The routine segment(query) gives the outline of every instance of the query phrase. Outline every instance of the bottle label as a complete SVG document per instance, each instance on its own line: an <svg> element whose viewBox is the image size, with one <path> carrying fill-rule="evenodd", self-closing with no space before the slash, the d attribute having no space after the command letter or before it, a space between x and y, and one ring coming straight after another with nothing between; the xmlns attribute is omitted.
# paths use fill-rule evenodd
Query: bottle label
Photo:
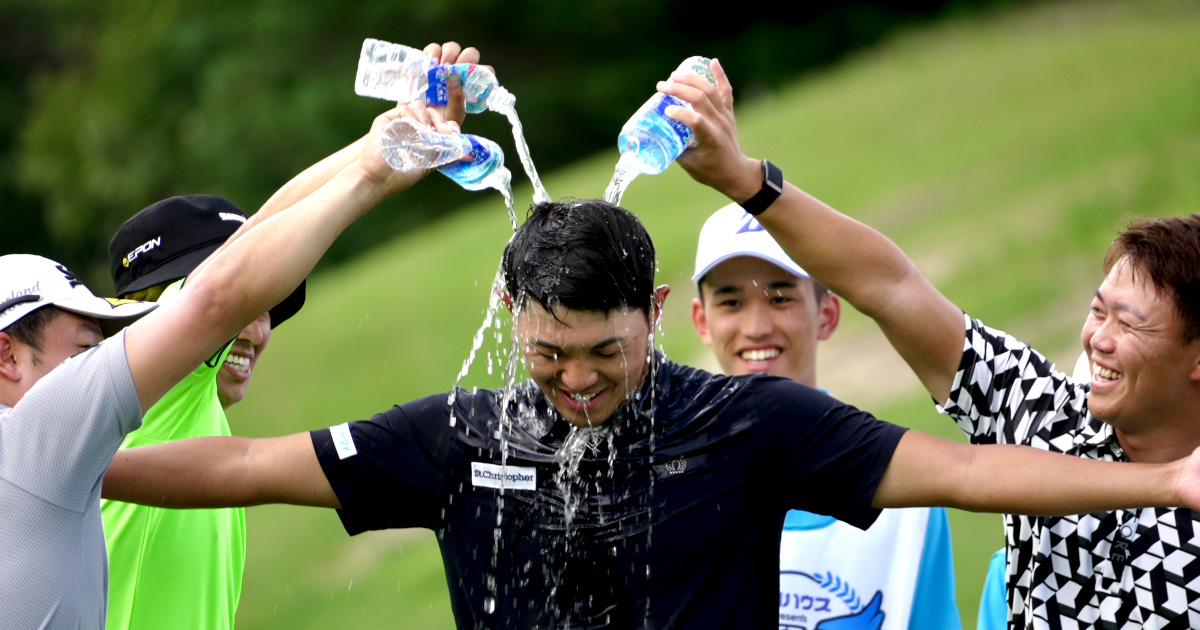
<svg viewBox="0 0 1200 630"><path fill-rule="evenodd" d="M685 145L691 142L692 136L692 132L690 128L682 122L668 117L665 112L666 108L675 105L683 107L689 107L678 99L672 96L659 93L661 97L653 110L657 114L665 121Z"/></svg>
<svg viewBox="0 0 1200 630"><path fill-rule="evenodd" d="M431 68L428 72L428 78L425 102L431 105L447 105L449 97L447 81L451 74L458 74L465 87L468 75L475 70L475 64L456 64L452 65L438 65Z"/></svg>
<svg viewBox="0 0 1200 630"><path fill-rule="evenodd" d="M471 159L468 161L455 161L442 167L440 170L450 173L454 173L459 171L476 167L488 161L492 158L492 153L490 149L479 141L476 136L469 134L464 134L471 146Z"/></svg>

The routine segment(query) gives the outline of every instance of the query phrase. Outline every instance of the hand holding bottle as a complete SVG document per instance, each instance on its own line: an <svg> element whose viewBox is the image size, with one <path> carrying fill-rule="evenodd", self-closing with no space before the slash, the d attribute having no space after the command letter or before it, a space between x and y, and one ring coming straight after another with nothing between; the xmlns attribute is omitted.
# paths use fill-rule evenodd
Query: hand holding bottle
<svg viewBox="0 0 1200 630"><path fill-rule="evenodd" d="M384 147L386 133L390 126L398 120L410 120L423 127L431 129L441 134L459 134L459 126L455 120L446 120L440 108L428 106L422 103L401 104L376 118L369 133L363 138L361 150L358 157L358 165L383 187L384 193L388 195L409 188L430 172L426 169L398 170L388 164ZM461 85L455 83L450 92L450 102L446 109L448 113L465 112Z"/></svg>
<svg viewBox="0 0 1200 630"><path fill-rule="evenodd" d="M761 162L745 156L740 146L733 108L733 89L719 61L713 60L712 67L715 84L691 74L675 72L668 81L659 82L657 87L660 92L686 102L690 107L667 107L664 112L667 117L688 126L693 132L693 144L675 160L692 178L721 192L735 200L750 199L762 186Z"/></svg>

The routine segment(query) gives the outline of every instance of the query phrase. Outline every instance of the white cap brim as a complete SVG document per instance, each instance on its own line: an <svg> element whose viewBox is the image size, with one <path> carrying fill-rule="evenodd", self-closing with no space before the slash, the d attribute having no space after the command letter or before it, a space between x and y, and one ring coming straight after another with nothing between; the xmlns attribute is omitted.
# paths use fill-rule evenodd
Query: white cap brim
<svg viewBox="0 0 1200 630"><path fill-rule="evenodd" d="M697 283L715 267L726 260L742 256L751 256L776 265L796 276L806 278L810 275L789 257L756 219L737 204L729 204L716 212L707 220L701 231L697 247L696 264L692 281Z"/></svg>

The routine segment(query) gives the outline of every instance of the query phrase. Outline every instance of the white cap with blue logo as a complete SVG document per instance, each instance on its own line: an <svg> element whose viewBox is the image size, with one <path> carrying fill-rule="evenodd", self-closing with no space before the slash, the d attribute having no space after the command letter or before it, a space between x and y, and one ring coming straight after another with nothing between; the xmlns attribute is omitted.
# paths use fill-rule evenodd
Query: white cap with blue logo
<svg viewBox="0 0 1200 630"><path fill-rule="evenodd" d="M52 305L78 314L97 318L106 337L110 336L158 306L158 304L96 297L79 279L64 266L50 259L28 254L0 255L0 332L35 310Z"/></svg>
<svg viewBox="0 0 1200 630"><path fill-rule="evenodd" d="M728 259L740 256L753 256L774 264L799 277L809 277L808 273L791 259L753 216L735 203L721 208L707 220L701 231L697 251L693 281L697 283L717 265Z"/></svg>

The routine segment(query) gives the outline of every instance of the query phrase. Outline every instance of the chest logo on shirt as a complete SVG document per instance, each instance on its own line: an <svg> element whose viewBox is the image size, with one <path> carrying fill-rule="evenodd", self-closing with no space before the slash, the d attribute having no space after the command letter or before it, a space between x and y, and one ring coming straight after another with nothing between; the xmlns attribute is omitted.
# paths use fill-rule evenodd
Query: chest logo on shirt
<svg viewBox="0 0 1200 630"><path fill-rule="evenodd" d="M812 574L802 571L785 570L780 572L780 597L779 630L880 630L886 615L883 605L883 592L879 591L865 604L849 582L829 572Z"/></svg>
<svg viewBox="0 0 1200 630"><path fill-rule="evenodd" d="M479 462L472 462L471 467L472 471L471 478L472 485L477 487L518 490L536 490L536 468L530 467L504 466Z"/></svg>

